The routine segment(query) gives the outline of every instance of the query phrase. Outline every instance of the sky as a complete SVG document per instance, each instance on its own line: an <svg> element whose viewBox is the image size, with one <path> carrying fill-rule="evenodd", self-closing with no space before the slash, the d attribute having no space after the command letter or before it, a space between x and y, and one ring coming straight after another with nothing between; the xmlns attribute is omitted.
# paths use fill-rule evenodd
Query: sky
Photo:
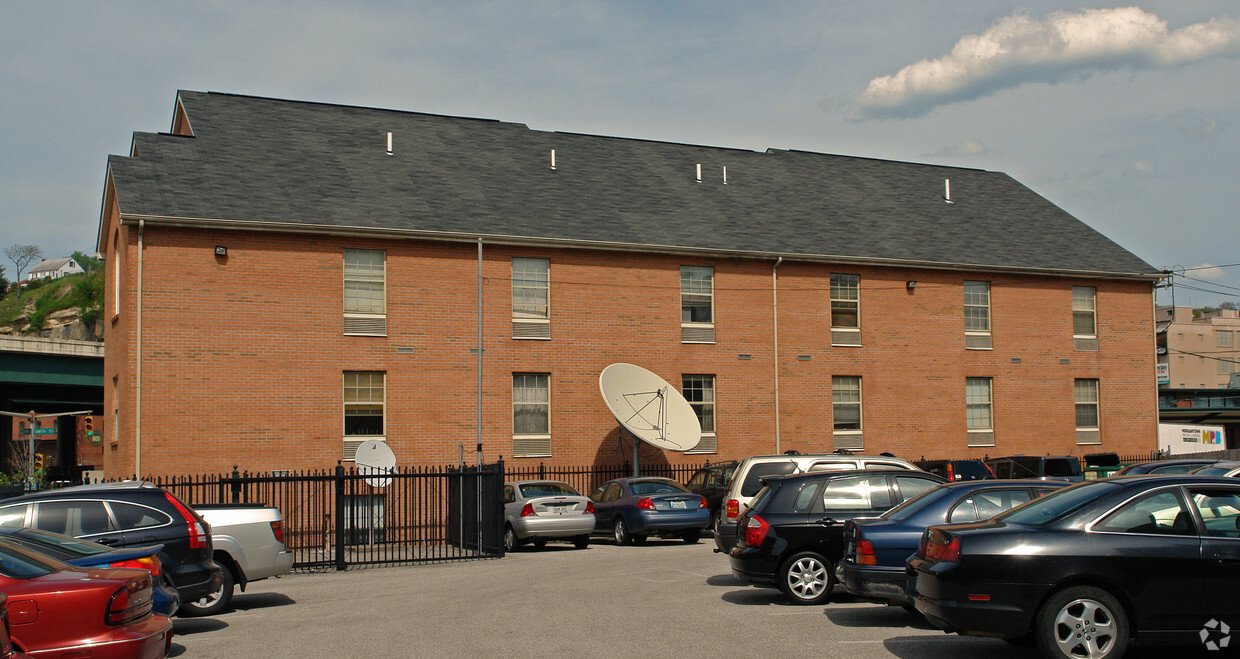
<svg viewBox="0 0 1240 659"><path fill-rule="evenodd" d="M0 0L0 246L37 244L48 258L94 251L108 154L127 154L133 132L168 132L177 90L211 91L502 120L542 129L757 150L777 148L1003 171L1171 277L1174 287L1156 293L1158 304L1209 306L1240 300L1240 26L1240 5L1233 0L1162 0L1133 5L1091 2L979 0L777 2L637 0L627 2L521 1L227 2ZM14 264L0 259L8 279L14 279Z"/></svg>

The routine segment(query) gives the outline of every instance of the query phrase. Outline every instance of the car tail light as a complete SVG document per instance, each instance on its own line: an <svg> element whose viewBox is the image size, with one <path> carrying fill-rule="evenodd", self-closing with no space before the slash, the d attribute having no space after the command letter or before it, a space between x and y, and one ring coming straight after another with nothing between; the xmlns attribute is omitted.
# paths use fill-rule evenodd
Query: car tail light
<svg viewBox="0 0 1240 659"><path fill-rule="evenodd" d="M957 480L952 463L948 462L946 466L946 475L948 481L953 481Z"/></svg>
<svg viewBox="0 0 1240 659"><path fill-rule="evenodd" d="M285 542L282 525L282 521L272 521L270 523L273 533L273 534L277 541L284 545Z"/></svg>
<svg viewBox="0 0 1240 659"><path fill-rule="evenodd" d="M526 503L523 507L520 512L520 517L537 516L533 508L532 503Z"/></svg>
<svg viewBox="0 0 1240 659"><path fill-rule="evenodd" d="M769 525L760 515L752 515L749 518L745 528L744 537L744 541L747 546L759 547L765 539L769 530Z"/></svg>
<svg viewBox="0 0 1240 659"><path fill-rule="evenodd" d="M636 508L644 510L655 510L655 506L653 501L649 497L640 499L636 504Z"/></svg>
<svg viewBox="0 0 1240 659"><path fill-rule="evenodd" d="M587 501L586 508L584 514L593 514L595 511L595 509L592 501Z"/></svg>
<svg viewBox="0 0 1240 659"><path fill-rule="evenodd" d="M148 574L130 580L113 594L105 614L105 623L109 625L121 625L142 618L151 612L153 603L151 593L151 578Z"/></svg>
<svg viewBox="0 0 1240 659"><path fill-rule="evenodd" d="M735 520L739 514L739 501L735 499L729 499L726 504L726 515L728 520Z"/></svg>
<svg viewBox="0 0 1240 659"><path fill-rule="evenodd" d="M165 495L168 501L179 511L187 525L191 549L196 549L209 547L209 535L204 523L198 521L192 513L178 500L166 491Z"/></svg>
<svg viewBox="0 0 1240 659"><path fill-rule="evenodd" d="M148 571L154 575L159 575L161 572L162 565L157 556L149 556L136 559L115 562L109 564L110 567L117 568L143 569Z"/></svg>
<svg viewBox="0 0 1240 659"><path fill-rule="evenodd" d="M857 544L856 557L857 563L861 565L877 565L877 559L872 542L868 540L860 540Z"/></svg>
<svg viewBox="0 0 1240 659"><path fill-rule="evenodd" d="M701 509L706 509L710 507L705 497L700 497L700 502L698 508Z"/></svg>

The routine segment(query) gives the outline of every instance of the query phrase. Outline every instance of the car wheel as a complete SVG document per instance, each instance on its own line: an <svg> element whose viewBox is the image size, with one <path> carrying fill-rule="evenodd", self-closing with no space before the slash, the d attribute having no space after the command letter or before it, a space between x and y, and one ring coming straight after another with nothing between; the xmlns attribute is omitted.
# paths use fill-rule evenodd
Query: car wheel
<svg viewBox="0 0 1240 659"><path fill-rule="evenodd" d="M511 525L505 525L503 540L505 552L510 553L515 552L521 543L515 533L515 531Z"/></svg>
<svg viewBox="0 0 1240 659"><path fill-rule="evenodd" d="M546 546L548 541L546 538L543 538L535 538L532 542L534 546L538 548L542 548Z"/></svg>
<svg viewBox="0 0 1240 659"><path fill-rule="evenodd" d="M781 565L778 581L779 588L796 605L815 605L826 601L830 596L834 586L833 567L821 556L813 552L801 552L791 557Z"/></svg>
<svg viewBox="0 0 1240 659"><path fill-rule="evenodd" d="M177 613L182 617L198 617L218 615L226 610L230 605L233 593L234 579L229 568L225 567L221 571L221 583L219 589L209 595L199 599L183 603Z"/></svg>
<svg viewBox="0 0 1240 659"><path fill-rule="evenodd" d="M681 536L683 541L687 544L693 544L698 542L701 536L701 530L697 529L691 529L683 532Z"/></svg>
<svg viewBox="0 0 1240 659"><path fill-rule="evenodd" d="M720 514L720 510L712 511L708 527L712 534L717 533L718 526Z"/></svg>
<svg viewBox="0 0 1240 659"><path fill-rule="evenodd" d="M613 526L613 535L617 545L628 545L632 543L633 537L629 532L625 523L622 517L617 517Z"/></svg>
<svg viewBox="0 0 1240 659"><path fill-rule="evenodd" d="M588 547L589 543L589 535L583 535L574 538L573 541L574 547L577 549L584 549Z"/></svg>
<svg viewBox="0 0 1240 659"><path fill-rule="evenodd" d="M1063 590L1050 597L1039 610L1035 618L1033 635L1043 655L1069 658L1084 657L1091 659L1118 658L1125 653L1129 640L1129 628L1126 612L1116 598L1104 590L1087 586L1080 586Z"/></svg>

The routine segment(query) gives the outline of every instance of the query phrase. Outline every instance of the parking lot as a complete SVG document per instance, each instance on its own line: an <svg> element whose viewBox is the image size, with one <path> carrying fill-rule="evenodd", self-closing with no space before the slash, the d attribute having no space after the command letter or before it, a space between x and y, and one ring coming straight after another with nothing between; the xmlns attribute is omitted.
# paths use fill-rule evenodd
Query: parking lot
<svg viewBox="0 0 1240 659"><path fill-rule="evenodd" d="M731 577L726 558L713 552L709 540L693 545L653 539L645 546L620 547L600 542L580 551L556 542L541 551L527 547L501 560L295 575L255 583L235 598L235 611L213 618L175 620L174 655L193 657L291 656L459 656L474 655L590 656L671 653L681 657L716 656L951 657L1035 656L1031 650L1014 650L1001 640L952 637L932 629L901 609L837 599L827 607L798 607L785 604L777 591L746 586Z"/></svg>

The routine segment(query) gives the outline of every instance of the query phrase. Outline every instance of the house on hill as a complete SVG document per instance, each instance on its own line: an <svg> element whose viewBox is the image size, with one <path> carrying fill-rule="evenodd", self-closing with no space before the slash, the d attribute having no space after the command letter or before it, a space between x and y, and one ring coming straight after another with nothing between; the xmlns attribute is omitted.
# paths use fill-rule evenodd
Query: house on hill
<svg viewBox="0 0 1240 659"><path fill-rule="evenodd" d="M522 465L620 464L633 450L599 394L599 373L612 362L638 363L681 390L699 417L703 440L685 455L643 447L641 461L683 464L790 450L888 452L907 458L1150 451L1156 446L1152 286L1162 275L1154 268L1004 173L790 150L755 151L528 129L517 123L226 94L180 91L168 134L134 133L129 154L109 157L97 245L106 258L106 469L109 476L329 467L350 459L364 439L386 440L401 465L453 463L482 443L483 459Z"/></svg>
<svg viewBox="0 0 1240 659"><path fill-rule="evenodd" d="M53 259L45 259L27 271L27 280L46 279L55 279L73 274L81 273L85 271L73 258L68 257Z"/></svg>

